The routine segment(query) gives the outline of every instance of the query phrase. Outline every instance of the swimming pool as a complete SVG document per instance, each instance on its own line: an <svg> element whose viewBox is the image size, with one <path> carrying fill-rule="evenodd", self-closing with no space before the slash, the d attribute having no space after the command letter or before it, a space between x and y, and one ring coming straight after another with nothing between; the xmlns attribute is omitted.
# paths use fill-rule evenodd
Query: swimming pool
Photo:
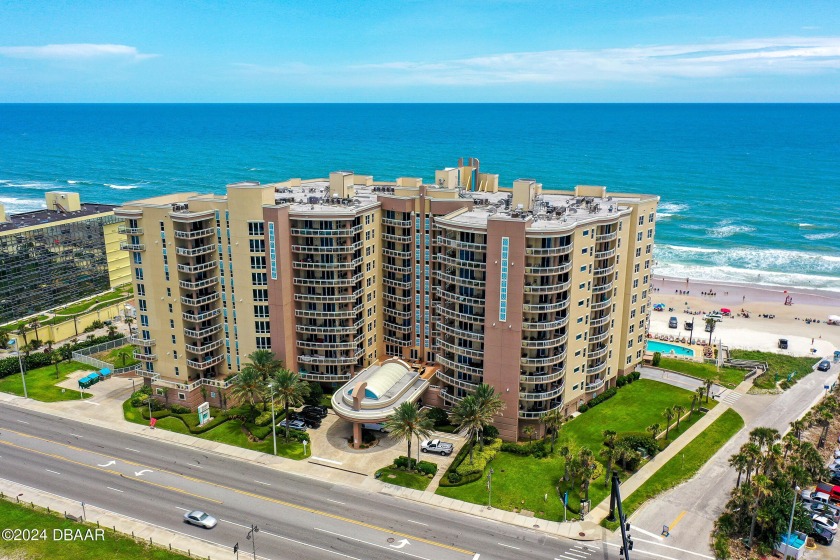
<svg viewBox="0 0 840 560"><path fill-rule="evenodd" d="M646 346L648 351L653 352L659 352L664 355L668 355L672 352L677 355L690 357L694 357L695 354L693 349L682 346L654 340L648 340Z"/></svg>

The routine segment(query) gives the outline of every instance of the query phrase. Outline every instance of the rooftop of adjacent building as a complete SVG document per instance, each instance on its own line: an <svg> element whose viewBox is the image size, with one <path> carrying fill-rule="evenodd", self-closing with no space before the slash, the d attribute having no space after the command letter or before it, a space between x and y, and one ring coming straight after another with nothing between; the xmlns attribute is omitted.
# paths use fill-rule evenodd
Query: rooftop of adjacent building
<svg viewBox="0 0 840 560"><path fill-rule="evenodd" d="M45 209L10 215L6 217L7 221L0 223L0 233L8 232L24 228L35 226L46 226L67 220L83 217L94 217L98 215L112 212L119 205L89 203L80 205L79 210L65 212L54 210Z"/></svg>

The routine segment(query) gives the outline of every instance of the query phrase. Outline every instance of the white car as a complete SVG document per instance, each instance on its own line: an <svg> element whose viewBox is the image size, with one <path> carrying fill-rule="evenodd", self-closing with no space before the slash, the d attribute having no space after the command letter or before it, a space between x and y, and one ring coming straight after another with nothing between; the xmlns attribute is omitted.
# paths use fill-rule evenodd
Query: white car
<svg viewBox="0 0 840 560"><path fill-rule="evenodd" d="M184 516L184 522L207 529L211 529L217 525L217 519L202 511L196 510L188 512Z"/></svg>
<svg viewBox="0 0 840 560"><path fill-rule="evenodd" d="M840 511L833 505L811 502L813 503L805 503L804 507L812 514L815 514L826 517L835 522L840 521Z"/></svg>
<svg viewBox="0 0 840 560"><path fill-rule="evenodd" d="M714 319L715 322L722 322L722 315L718 312L710 312L704 316L704 320L709 319Z"/></svg>
<svg viewBox="0 0 840 560"><path fill-rule="evenodd" d="M812 519L814 526L821 527L829 530L832 534L836 534L837 530L837 524L826 516L818 515L813 515Z"/></svg>

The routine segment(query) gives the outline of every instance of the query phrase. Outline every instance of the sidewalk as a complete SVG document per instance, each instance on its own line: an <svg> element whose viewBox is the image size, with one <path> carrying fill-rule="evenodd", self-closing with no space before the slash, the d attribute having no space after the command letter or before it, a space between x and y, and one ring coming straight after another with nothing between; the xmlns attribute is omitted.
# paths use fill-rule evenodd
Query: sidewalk
<svg viewBox="0 0 840 560"><path fill-rule="evenodd" d="M256 463L276 470L358 489L394 496L429 505L541 531L550 535L581 541L603 540L606 531L593 521L568 522L564 523L545 520L496 509L488 510L486 507L441 496L428 491L420 491L392 485L375 479L370 475L343 469L321 463L314 456L307 460L297 461L164 430L153 430L147 426L131 423L124 420L121 406L116 406L118 390L114 390L105 395L84 401L65 401L61 403L46 403L31 400L5 393L0 393L0 403L28 409L42 413L83 422L103 428L201 450L206 453L214 453L232 459ZM131 389L130 384L124 391L127 399ZM90 406L100 399L104 399L99 406ZM119 416L113 417L118 408ZM319 451L313 449L313 456Z"/></svg>

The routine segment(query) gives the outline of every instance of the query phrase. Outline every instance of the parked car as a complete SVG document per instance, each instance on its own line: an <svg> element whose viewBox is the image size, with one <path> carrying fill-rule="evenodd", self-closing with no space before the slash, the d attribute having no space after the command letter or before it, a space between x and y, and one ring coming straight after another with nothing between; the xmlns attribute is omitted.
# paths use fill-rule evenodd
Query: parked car
<svg viewBox="0 0 840 560"><path fill-rule="evenodd" d="M298 413L301 417L308 418L316 419L320 422L325 416L321 415L319 411L311 409L305 409Z"/></svg>
<svg viewBox="0 0 840 560"><path fill-rule="evenodd" d="M826 516L816 514L812 516L812 521L815 527L824 528L830 531L831 533L836 534L837 530L837 524Z"/></svg>
<svg viewBox="0 0 840 560"><path fill-rule="evenodd" d="M310 412L317 413L321 418L325 418L328 414L328 407L319 405L307 405L303 407L302 412L305 413Z"/></svg>
<svg viewBox="0 0 840 560"><path fill-rule="evenodd" d="M823 360L817 365L817 370L825 372L825 371L829 371L831 364L828 360Z"/></svg>
<svg viewBox="0 0 840 560"><path fill-rule="evenodd" d="M827 504L831 503L831 501L828 494L821 492L814 491L806 489L802 491L801 496L802 500L807 503L816 502Z"/></svg>
<svg viewBox="0 0 840 560"><path fill-rule="evenodd" d="M832 543L835 535L826 529L816 526L814 526L812 530L808 535L809 537L813 538L816 543L821 545L830 546Z"/></svg>
<svg viewBox="0 0 840 560"><path fill-rule="evenodd" d="M672 316L669 320L668 327L673 329L677 329L678 327L678 321L677 317Z"/></svg>
<svg viewBox="0 0 840 560"><path fill-rule="evenodd" d="M804 508L812 514L816 514L824 516L830 519L836 523L836 522L840 521L840 511L836 506L816 502L804 503Z"/></svg>
<svg viewBox="0 0 840 560"><path fill-rule="evenodd" d="M822 483L818 483L816 489L817 492L824 493L828 495L831 501L836 502L840 502L840 486L829 484Z"/></svg>
<svg viewBox="0 0 840 560"><path fill-rule="evenodd" d="M184 522L207 529L211 529L217 525L217 520L213 517L205 512L198 510L188 512L184 516Z"/></svg>
<svg viewBox="0 0 840 560"><path fill-rule="evenodd" d="M684 330L691 331L693 331L693 321L685 321L684 324Z"/></svg>
<svg viewBox="0 0 840 560"><path fill-rule="evenodd" d="M710 312L704 316L704 320L709 319L714 319L715 322L722 322L722 314L719 312L714 311Z"/></svg>
<svg viewBox="0 0 840 560"><path fill-rule="evenodd" d="M778 341L778 348L781 349L787 349L788 347L788 340L781 337Z"/></svg>
<svg viewBox="0 0 840 560"><path fill-rule="evenodd" d="M286 428L288 423L288 428L302 431L306 431L307 428L305 423L300 420L284 419L276 425L281 428Z"/></svg>
<svg viewBox="0 0 840 560"><path fill-rule="evenodd" d="M422 452L427 453L436 453L445 456L451 454L454 449L454 445L450 443L442 442L438 439L433 440L426 440L422 442L420 447Z"/></svg>
<svg viewBox="0 0 840 560"><path fill-rule="evenodd" d="M383 423L363 423L361 428L383 433L387 433L387 429Z"/></svg>
<svg viewBox="0 0 840 560"><path fill-rule="evenodd" d="M309 428L316 429L320 427L321 423L321 419L317 417L306 415L302 413L297 413L293 411L289 413L289 419L293 421L298 421L302 422Z"/></svg>

